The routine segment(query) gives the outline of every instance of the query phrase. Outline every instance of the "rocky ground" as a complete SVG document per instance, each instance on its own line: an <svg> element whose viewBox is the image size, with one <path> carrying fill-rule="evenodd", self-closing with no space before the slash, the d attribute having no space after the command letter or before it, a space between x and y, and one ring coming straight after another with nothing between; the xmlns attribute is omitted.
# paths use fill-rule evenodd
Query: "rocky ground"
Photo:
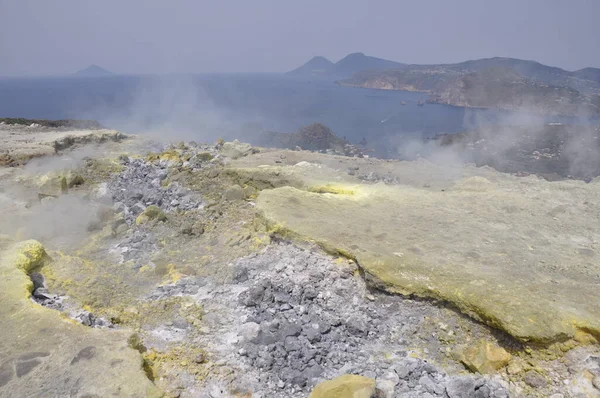
<svg viewBox="0 0 600 398"><path fill-rule="evenodd" d="M53 191L39 179L43 164L32 174L22 174L20 169L5 171L0 179L3 189L0 204L14 215L10 224L20 223L22 227L0 225L12 240L38 238L52 259L30 274L33 305L46 307L100 333L127 332L130 350L138 350L146 376L169 397L306 397L318 382L345 374L361 375L374 380L377 397L491 397L524 396L582 397L599 395L600 355L594 345L561 346L561 355L526 345L467 317L441 302L388 294L376 289L353 258L325 251L310 241L268 230L256 214L256 198L265 181L259 173L250 178L235 169L260 150L244 144L218 142L214 145L185 144L124 146L84 159L69 170L52 170L45 180L60 181ZM304 162L336 165L344 175L358 178L368 184L381 181L392 185L410 180L444 189L446 181L434 179L423 163L424 180L417 174L404 175L389 162L328 156L304 151L263 152L274 165ZM18 353L0 346L0 396L12 396L47 370L38 366L26 374L13 369ZM40 219L52 224L66 223L79 239L54 239L60 228L47 233L40 227ZM301 184L282 170L280 175L270 174L269 184ZM61 364L61 349L48 343L48 359ZM95 393L84 385L75 396ZM64 175L68 189L62 189L60 177ZM69 212L81 222L69 223ZM54 383L61 385L64 380L56 376ZM126 396L144 396L129 391ZM93 216L82 217L93 208Z"/></svg>

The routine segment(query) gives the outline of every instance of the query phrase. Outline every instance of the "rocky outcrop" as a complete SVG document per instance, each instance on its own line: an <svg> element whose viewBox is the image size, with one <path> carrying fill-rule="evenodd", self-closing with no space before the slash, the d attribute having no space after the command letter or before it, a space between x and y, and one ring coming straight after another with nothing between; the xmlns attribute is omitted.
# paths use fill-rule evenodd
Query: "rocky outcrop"
<svg viewBox="0 0 600 398"><path fill-rule="evenodd" d="M354 145L352 145L345 139L339 137L329 128L319 123L313 123L313 124L303 127L294 133L288 133L266 132L260 133L256 140L256 144L260 146L301 150L317 151L346 156L364 156L361 149Z"/></svg>
<svg viewBox="0 0 600 398"><path fill-rule="evenodd" d="M17 124L5 124L0 126L0 166L14 166L23 165L33 158L55 154L65 150L88 144L99 144L113 142L120 142L128 137L118 131L110 130L79 130L39 127L27 127Z"/></svg>
<svg viewBox="0 0 600 398"><path fill-rule="evenodd" d="M599 336L598 308L582 297L593 297L599 289L589 276L586 266L595 250L591 240L584 247L572 241L595 222L586 216L587 211L571 209L574 203L594 203L599 185L573 181L550 183L530 177L525 185L521 185L523 180L487 170L471 170L473 175L460 178L447 187L440 190L420 185L415 187L363 185L349 175L324 189L318 189L320 173L326 174L327 167L319 167L306 174L297 174L314 193L289 187L261 191L256 204L274 230L316 241L331 252L355 258L375 285L391 292L436 298L451 302L466 313L506 332L520 340L546 343L572 338L582 332ZM411 164L397 164L397 171L410 176L409 170L399 171ZM557 221L561 223L561 236L553 232ZM442 176L448 171L433 168L432 172ZM560 213L561 203L572 203ZM513 245L517 235L523 245ZM294 172L295 168L283 167L287 171ZM519 191L513 190L515 184L520 186ZM300 215L312 214L308 219ZM558 269L569 269L566 274Z"/></svg>
<svg viewBox="0 0 600 398"><path fill-rule="evenodd" d="M45 265L50 260L41 244L34 241L15 243L2 239L0 243L0 288L3 302L0 311L3 338L0 344L0 396L68 396L117 395L127 397L158 397L162 395L144 374L140 354L127 346L128 332L124 330L107 332L72 323L61 317L59 312L41 307L30 299L32 284L29 273Z"/></svg>

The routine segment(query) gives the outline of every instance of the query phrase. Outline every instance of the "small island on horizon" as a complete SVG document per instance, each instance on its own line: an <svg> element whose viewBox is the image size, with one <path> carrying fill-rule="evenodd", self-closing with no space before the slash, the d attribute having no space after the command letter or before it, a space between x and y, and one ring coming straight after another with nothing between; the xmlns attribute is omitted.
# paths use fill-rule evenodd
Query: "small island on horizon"
<svg viewBox="0 0 600 398"><path fill-rule="evenodd" d="M73 74L72 76L81 77L97 77L110 76L114 75L114 73L94 64L92 64L86 68L78 71Z"/></svg>

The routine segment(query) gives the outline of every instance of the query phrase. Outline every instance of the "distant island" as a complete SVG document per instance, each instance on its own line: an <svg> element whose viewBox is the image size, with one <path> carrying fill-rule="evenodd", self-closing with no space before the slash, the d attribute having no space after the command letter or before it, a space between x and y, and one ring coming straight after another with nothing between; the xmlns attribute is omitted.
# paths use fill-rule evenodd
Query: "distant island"
<svg viewBox="0 0 600 398"><path fill-rule="evenodd" d="M428 102L465 107L494 108L513 110L524 110L537 113L563 115L585 114L591 116L600 116L600 68L585 68L573 72L532 61L499 57L475 60L452 64L410 65L367 56L361 53L347 55L335 64L322 57L316 57L300 67L288 73L295 76L327 76L335 79L339 76L337 83L344 86L378 89L426 92L430 94Z"/></svg>
<svg viewBox="0 0 600 398"><path fill-rule="evenodd" d="M109 76L113 75L113 73L99 66L95 65L91 65L86 68L78 71L73 74L73 76L84 77L98 77Z"/></svg>

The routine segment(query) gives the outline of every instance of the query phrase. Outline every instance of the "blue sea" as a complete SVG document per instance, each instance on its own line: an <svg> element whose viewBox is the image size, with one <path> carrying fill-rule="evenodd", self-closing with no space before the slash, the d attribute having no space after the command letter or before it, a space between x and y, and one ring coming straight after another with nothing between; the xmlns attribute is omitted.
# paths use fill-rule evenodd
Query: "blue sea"
<svg viewBox="0 0 600 398"><path fill-rule="evenodd" d="M253 131L266 130L284 132L292 132L305 125L318 122L326 125L338 135L356 143L364 137L370 142L388 142L391 136L395 141L404 137L428 137L442 133L454 133L486 124L516 124L559 122L580 122L572 118L543 117L497 110L470 109L434 104L418 106L418 102L426 100L427 94L421 93L342 87L329 80L298 78L274 74L233 74L227 75L183 75L38 78L0 78L0 117L17 117L51 119L94 119L109 127L132 133L150 132L201 141L219 136L241 138Z"/></svg>

